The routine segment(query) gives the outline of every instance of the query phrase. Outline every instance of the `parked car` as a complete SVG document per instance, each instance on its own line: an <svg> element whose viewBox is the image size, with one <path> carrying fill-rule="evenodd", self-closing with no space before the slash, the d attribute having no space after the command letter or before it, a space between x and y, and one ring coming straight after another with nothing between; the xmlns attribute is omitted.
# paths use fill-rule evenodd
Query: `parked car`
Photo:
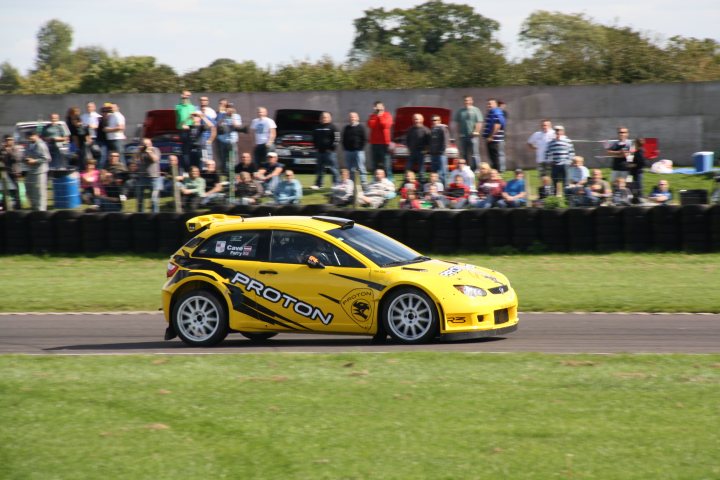
<svg viewBox="0 0 720 480"><path fill-rule="evenodd" d="M43 128L52 122L45 120L41 120L37 121L31 121L17 122L15 125L13 135L15 143L19 148L21 152L24 150L28 143L27 134L32 131L37 131L38 133L42 133ZM70 153L70 147L69 143L64 143L58 147L62 153L66 158ZM69 137L71 135L68 127L64 121L58 122L61 124L64 131L64 135Z"/></svg>
<svg viewBox="0 0 720 480"><path fill-rule="evenodd" d="M276 112L275 120L277 127L277 134L275 142L275 150L281 163L294 170L314 170L317 160L317 152L314 148L313 141L313 132L319 123L319 119L322 111L318 110L294 109L281 109Z"/></svg>
<svg viewBox="0 0 720 480"><path fill-rule="evenodd" d="M394 121L392 136L392 143L390 147L390 152L392 160L392 167L394 172L401 172L405 170L408 157L409 157L409 150L405 144L406 133L412 125L412 117L416 112L424 116L424 125L429 128L432 128L432 115L440 115L443 124L449 127L452 113L450 109L439 107L433 107L421 106L419 107L401 107L396 110ZM457 160L459 156L459 151L455 142L451 138L446 149L446 155L448 158L448 165L450 169L454 169ZM430 155L425 156L426 171L430 170Z"/></svg>
<svg viewBox="0 0 720 480"><path fill-rule="evenodd" d="M131 141L125 144L124 155L126 163L133 159L134 154L139 150L141 139L146 137L151 139L154 146L160 150L161 154L160 166L162 171L169 171L169 156L172 155L182 156L182 149L181 130L176 127L176 113L174 109L161 109L157 110L150 110L146 114L143 124L138 126L135 136Z"/></svg>
<svg viewBox="0 0 720 480"><path fill-rule="evenodd" d="M186 222L187 230L196 235L170 258L162 291L163 310L167 325L165 340L177 337L190 346L209 346L219 343L231 332L238 332L251 340L262 341L281 333L343 334L373 336L379 339L388 335L397 343L414 344L436 339L471 338L504 335L516 330L518 325L518 298L507 277L496 271L472 265L432 259L379 232L342 218L319 216L279 216L246 218L221 214L196 216Z"/></svg>

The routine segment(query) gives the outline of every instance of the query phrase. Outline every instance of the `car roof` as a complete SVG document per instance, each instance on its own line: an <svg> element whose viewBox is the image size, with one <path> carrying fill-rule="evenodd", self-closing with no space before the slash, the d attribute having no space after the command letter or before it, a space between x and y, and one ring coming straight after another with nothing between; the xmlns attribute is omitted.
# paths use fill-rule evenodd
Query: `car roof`
<svg viewBox="0 0 720 480"><path fill-rule="evenodd" d="M331 217L289 216L262 216L260 217L252 217L240 219L236 217L217 221L212 223L211 230L214 232L230 230L237 228L247 229L252 228L305 228L322 232L335 229L341 226L343 221L352 225L352 220Z"/></svg>

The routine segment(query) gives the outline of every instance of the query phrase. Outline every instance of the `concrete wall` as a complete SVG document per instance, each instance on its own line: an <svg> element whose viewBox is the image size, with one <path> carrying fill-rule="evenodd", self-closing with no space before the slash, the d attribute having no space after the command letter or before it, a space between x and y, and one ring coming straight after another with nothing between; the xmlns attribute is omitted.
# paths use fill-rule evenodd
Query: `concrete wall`
<svg viewBox="0 0 720 480"><path fill-rule="evenodd" d="M220 97L226 97L236 104L245 124L253 118L256 106L263 105L269 109L271 117L278 108L305 108L331 111L338 127L345 124L348 111L358 111L363 119L369 113L375 100L382 100L391 112L401 106L440 106L455 109L461 106L463 94L473 95L478 106L484 109L485 99L491 96L507 101L509 114L507 154L510 167L534 165L534 157L525 147L526 138L536 130L541 119L546 117L565 126L569 137L575 140L578 153L584 155L589 166L607 166L610 162L603 157L602 140L615 137L615 128L621 124L629 127L632 136L659 137L662 158L668 158L681 165L691 165L691 155L697 151L720 151L720 82L701 83L540 87L527 87L306 92L270 93L208 93L213 106ZM0 133L11 133L15 122L49 116L50 112L59 112L63 117L68 107L92 100L99 104L106 101L118 103L129 125L142 123L145 110L174 107L178 99L178 94L74 94L70 95L0 95ZM241 149L249 149L251 141L248 135L241 135ZM196 104L200 94L195 92L193 99ZM133 135L133 128L128 128L128 134Z"/></svg>

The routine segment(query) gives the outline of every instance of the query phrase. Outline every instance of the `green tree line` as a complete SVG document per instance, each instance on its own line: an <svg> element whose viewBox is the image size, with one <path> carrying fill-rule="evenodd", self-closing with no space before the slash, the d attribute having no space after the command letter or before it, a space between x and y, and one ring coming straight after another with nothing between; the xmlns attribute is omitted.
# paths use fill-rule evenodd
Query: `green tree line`
<svg viewBox="0 0 720 480"><path fill-rule="evenodd" d="M497 39L499 23L478 13L471 6L431 0L407 9L370 9L354 22L355 36L346 62L336 62L326 56L315 62L301 61L264 68L251 61L239 61L223 58L214 60L208 66L183 74L149 56L121 56L97 46L86 46L71 50L73 31L71 26L58 20L48 21L37 34L38 45L35 68L24 76L8 62L0 64L0 93L13 94L116 93L154 93L175 92L181 89L230 92L328 90L487 87L505 85L556 85L683 82L720 80L720 43L714 40L675 36L665 39L618 25L604 25L582 14L537 11L525 18L518 38L525 55L519 59L509 59L503 46Z"/></svg>

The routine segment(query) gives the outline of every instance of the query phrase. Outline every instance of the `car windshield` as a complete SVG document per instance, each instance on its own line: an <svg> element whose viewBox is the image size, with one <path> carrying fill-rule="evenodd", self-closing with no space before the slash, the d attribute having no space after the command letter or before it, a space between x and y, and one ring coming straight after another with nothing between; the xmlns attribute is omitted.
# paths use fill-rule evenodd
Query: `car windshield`
<svg viewBox="0 0 720 480"><path fill-rule="evenodd" d="M382 234L361 226L356 225L352 228L338 228L326 232L354 249L376 264L381 267L397 266L429 260L429 257L424 256L391 238Z"/></svg>

